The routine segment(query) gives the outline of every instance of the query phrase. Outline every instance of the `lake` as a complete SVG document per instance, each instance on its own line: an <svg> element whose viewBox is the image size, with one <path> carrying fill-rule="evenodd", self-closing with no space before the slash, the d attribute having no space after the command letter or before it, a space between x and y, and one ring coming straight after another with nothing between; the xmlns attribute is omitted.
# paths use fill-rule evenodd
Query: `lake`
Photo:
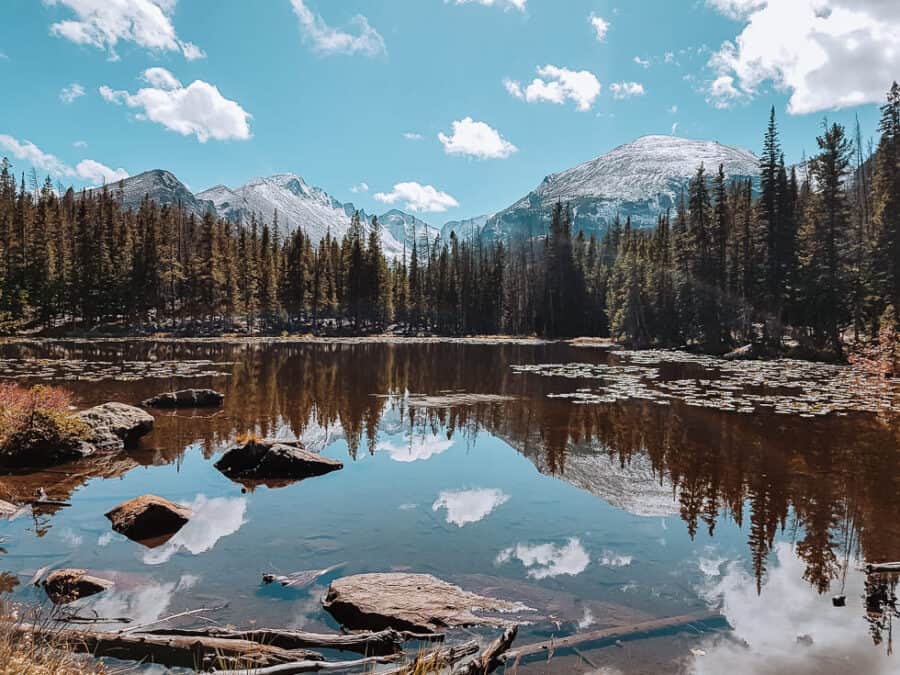
<svg viewBox="0 0 900 675"><path fill-rule="evenodd" d="M691 672L892 673L900 669L890 647L898 577L865 575L864 562L900 561L900 428L896 387L875 387L845 368L792 362L728 362L676 352L626 352L593 342L502 341L237 339L233 340L19 340L0 343L0 380L53 383L73 390L80 408L113 400L133 404L165 390L208 386L226 394L222 409L155 411L156 427L135 449L29 475L0 477L0 499L27 499L39 488L72 504L0 521L0 569L16 600L47 602L27 580L40 567L78 567L115 575L115 588L77 603L79 612L146 622L188 609L229 603L208 617L222 624L338 629L319 602L330 581L343 575L379 571L427 572L469 590L519 601L538 610L520 630L517 646L568 634L711 610L722 613L690 625L621 641L608 641L520 664L519 672ZM229 480L212 465L236 435L299 438L307 448L344 462L343 470L299 482L244 485ZM103 514L121 502L148 492L192 506L196 517L167 543L148 549L113 532ZM340 565L304 590L261 584L261 573L320 569ZM834 606L832 596L846 596L845 607ZM489 637L495 630L459 631Z"/></svg>

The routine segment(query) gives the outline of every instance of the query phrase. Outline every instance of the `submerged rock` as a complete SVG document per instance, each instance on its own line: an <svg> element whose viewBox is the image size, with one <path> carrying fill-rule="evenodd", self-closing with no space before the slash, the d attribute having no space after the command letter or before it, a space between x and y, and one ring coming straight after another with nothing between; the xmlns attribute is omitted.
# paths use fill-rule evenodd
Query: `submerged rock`
<svg viewBox="0 0 900 675"><path fill-rule="evenodd" d="M90 575L84 569L62 569L51 572L44 580L42 584L48 596L54 604L65 604L81 598L97 594L109 588L113 585L112 581Z"/></svg>
<svg viewBox="0 0 900 675"><path fill-rule="evenodd" d="M105 514L112 524L113 529L131 539L151 548L163 544L181 529L193 515L190 509L155 495L145 495L124 502Z"/></svg>
<svg viewBox="0 0 900 675"><path fill-rule="evenodd" d="M229 478L243 482L267 482L271 480L293 481L324 474L344 468L341 462L306 450L296 441L252 440L230 448L214 466Z"/></svg>
<svg viewBox="0 0 900 675"><path fill-rule="evenodd" d="M371 573L345 577L332 581L322 605L346 628L379 630L388 628L424 632L437 631L450 627L478 625L500 626L506 623L501 617L479 614L483 612L500 613L526 611L530 609L522 604L473 594L428 574L396 573Z"/></svg>
<svg viewBox="0 0 900 675"><path fill-rule="evenodd" d="M221 405L224 399L224 394L210 389L187 389L177 391L162 393L142 402L145 407L168 408L215 407Z"/></svg>
<svg viewBox="0 0 900 675"><path fill-rule="evenodd" d="M76 413L75 418L83 422L90 428L91 432L88 443L99 450L121 450L152 430L154 425L154 417L139 408L121 403L110 402Z"/></svg>

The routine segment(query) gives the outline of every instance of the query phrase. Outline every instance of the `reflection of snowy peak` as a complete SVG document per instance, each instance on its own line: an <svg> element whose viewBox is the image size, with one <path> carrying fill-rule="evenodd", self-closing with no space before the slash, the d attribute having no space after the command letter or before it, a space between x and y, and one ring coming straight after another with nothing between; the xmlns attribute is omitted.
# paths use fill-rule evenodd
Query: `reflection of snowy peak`
<svg viewBox="0 0 900 675"><path fill-rule="evenodd" d="M553 474L545 464L543 453L527 454L541 473L553 475L604 500L613 506L638 516L656 516L661 517L677 514L679 510L677 491L666 477L662 479L654 472L649 458L642 454L636 454L623 466L619 460L610 456L599 448L593 451L571 449L565 454L563 470Z"/></svg>
<svg viewBox="0 0 900 675"><path fill-rule="evenodd" d="M603 231L618 214L623 221L630 216L636 226L655 226L657 216L676 205L679 194L702 163L711 177L721 164L729 178L758 176L758 160L750 151L713 142L656 135L645 136L580 165L546 177L537 188L514 204L491 218L484 227L489 236L496 237L535 235L543 232L547 224L549 208L558 200L572 205L575 230Z"/></svg>

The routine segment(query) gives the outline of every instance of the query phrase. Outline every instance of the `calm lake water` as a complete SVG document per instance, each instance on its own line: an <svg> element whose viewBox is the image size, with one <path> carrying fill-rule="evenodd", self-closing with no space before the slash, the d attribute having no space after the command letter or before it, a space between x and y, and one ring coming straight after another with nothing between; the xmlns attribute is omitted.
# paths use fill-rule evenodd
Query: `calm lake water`
<svg viewBox="0 0 900 675"><path fill-rule="evenodd" d="M21 582L11 593L18 600L47 602L27 581L41 566L79 567L115 576L115 589L80 602L79 612L146 622L186 609L230 603L209 617L223 624L289 626L321 631L339 628L319 604L329 580L346 574L392 570L430 573L474 591L521 601L539 610L520 634L518 643L713 608L724 615L682 629L521 665L520 672L669 672L897 673L900 661L889 649L897 578L865 576L862 563L900 560L900 425L891 395L858 387L843 369L785 363L729 365L672 353L629 353L567 343L511 342L63 341L0 343L0 381L51 382L74 390L80 408L112 400L135 404L159 391L209 386L226 394L221 410L156 412L156 429L133 451L27 476L0 477L0 498L21 499L40 487L72 506L0 522L0 567ZM292 484L244 486L227 479L212 464L236 435L247 433L301 439L308 448L344 462L344 470ZM104 513L122 501L148 492L191 505L195 518L166 544L151 550L112 532ZM261 585L261 573L319 569L339 564L343 566L302 591ZM846 595L846 607L832 606L833 595Z"/></svg>

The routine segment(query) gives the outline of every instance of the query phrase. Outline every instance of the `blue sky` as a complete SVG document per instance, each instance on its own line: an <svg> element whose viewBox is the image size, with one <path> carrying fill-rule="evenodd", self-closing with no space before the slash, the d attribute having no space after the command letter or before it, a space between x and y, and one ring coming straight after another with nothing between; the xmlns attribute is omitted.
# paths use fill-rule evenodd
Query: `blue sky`
<svg viewBox="0 0 900 675"><path fill-rule="evenodd" d="M257 175L294 171L339 198L378 213L395 204L434 222L498 211L528 192L547 174L573 166L647 133L717 140L759 151L769 106L776 106L788 162L812 152L822 117L851 124L858 113L865 138L875 134L879 100L900 71L900 3L870 0L292 0L202 2L197 0L10 0L0 27L0 80L4 94L0 149L20 171L35 166L77 186L153 168L168 168L196 192L221 182L234 187Z"/></svg>

